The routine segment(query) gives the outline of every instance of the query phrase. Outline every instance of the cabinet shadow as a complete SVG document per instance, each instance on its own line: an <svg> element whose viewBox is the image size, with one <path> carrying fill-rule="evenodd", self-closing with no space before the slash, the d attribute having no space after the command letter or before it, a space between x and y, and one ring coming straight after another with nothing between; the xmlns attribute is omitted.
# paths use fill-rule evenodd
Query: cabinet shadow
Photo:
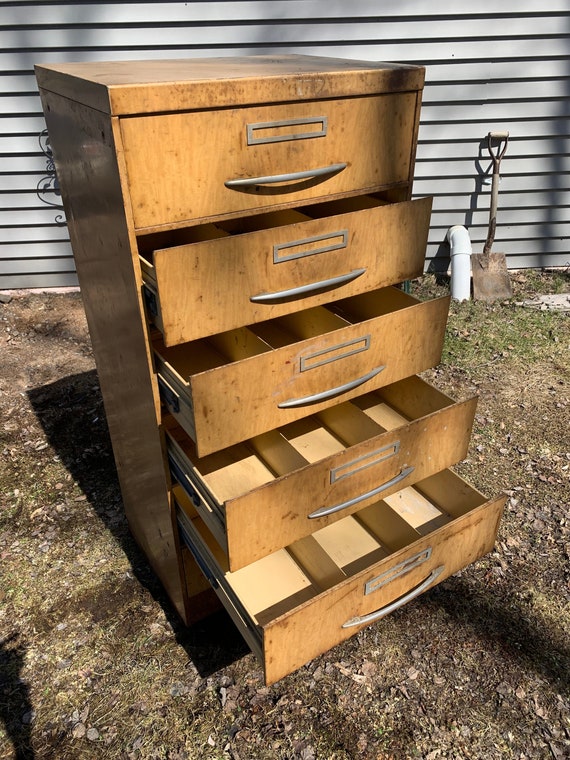
<svg viewBox="0 0 570 760"><path fill-rule="evenodd" d="M48 441L73 480L87 498L87 503L106 527L128 559L134 576L138 582L162 608L179 644L184 648L201 677L207 677L246 655L250 651L230 617L221 609L189 627L184 624L131 534L123 510L119 484L96 371L92 370L62 378L52 383L29 390L28 397Z"/></svg>
<svg viewBox="0 0 570 760"><path fill-rule="evenodd" d="M560 694L568 694L570 687L570 653L565 632L544 625L544 621L535 617L517 596L517 580L500 588L495 587L491 590L472 583L467 578L453 575L423 598L424 609L441 609L458 625L470 630L475 638L479 639L488 651L501 653L500 661L504 664L510 662L532 670L541 677L549 681Z"/></svg>
<svg viewBox="0 0 570 760"><path fill-rule="evenodd" d="M3 724L5 733L14 750L14 756L16 760L33 760L36 756L31 744L31 728L33 711L28 684L21 679L20 675L24 667L26 648L22 643L18 633L13 633L0 639L0 685L2 689L2 696L0 700L0 724Z"/></svg>

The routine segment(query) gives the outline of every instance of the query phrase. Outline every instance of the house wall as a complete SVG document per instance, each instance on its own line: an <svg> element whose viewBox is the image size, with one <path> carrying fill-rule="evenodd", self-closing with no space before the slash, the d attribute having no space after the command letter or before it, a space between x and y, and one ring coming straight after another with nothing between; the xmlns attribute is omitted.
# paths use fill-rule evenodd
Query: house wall
<svg viewBox="0 0 570 760"><path fill-rule="evenodd" d="M65 286L76 284L74 263L45 148L47 138L33 71L34 62L48 62L277 53L298 53L414 63L428 67L413 194L435 196L428 251L428 266L445 269L449 252L445 240L447 229L457 223L469 227L475 252L481 250L487 232L490 185L483 182L491 164L485 142L488 131L510 131L510 142L503 162L495 250L506 252L509 267L569 266L569 117L570 72L569 43L570 9L567 0L497 0L458 1L445 13L423 0L273 0L167 3L52 3L37 2L0 2L0 288Z"/></svg>

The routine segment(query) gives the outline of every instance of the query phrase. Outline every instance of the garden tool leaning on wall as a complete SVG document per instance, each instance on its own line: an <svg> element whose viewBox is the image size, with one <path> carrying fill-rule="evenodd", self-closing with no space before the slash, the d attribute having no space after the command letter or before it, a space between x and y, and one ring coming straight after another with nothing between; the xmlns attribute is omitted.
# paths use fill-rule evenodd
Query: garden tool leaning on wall
<svg viewBox="0 0 570 760"><path fill-rule="evenodd" d="M497 220L498 192L500 163L507 149L509 132L489 132L487 137L488 149L493 162L492 185L488 233L482 254L472 254L473 295L475 299L489 301L509 298L513 295L504 253L492 253L491 250L495 235ZM497 145L494 151L493 144Z"/></svg>

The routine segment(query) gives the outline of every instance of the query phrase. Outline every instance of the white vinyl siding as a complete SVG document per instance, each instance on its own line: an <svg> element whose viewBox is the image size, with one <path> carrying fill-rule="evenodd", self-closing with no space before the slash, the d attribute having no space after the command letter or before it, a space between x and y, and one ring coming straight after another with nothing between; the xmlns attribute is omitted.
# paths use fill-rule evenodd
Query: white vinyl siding
<svg viewBox="0 0 570 760"><path fill-rule="evenodd" d="M413 194L435 196L428 250L428 264L446 267L448 252L445 238L448 227L458 223L469 227L474 251L481 251L487 230L490 186L482 181L490 165L485 143L488 131L510 131L510 143L503 161L495 250L507 253L509 267L569 266L570 103L570 7L567 0L458 1L448 10L424 0L275 0L167 3L0 2L0 288L62 286L76 284L74 263L61 210L45 202L60 202L50 183L48 161L40 146L40 134L45 128L32 64L44 62L294 53L423 64L427 69Z"/></svg>

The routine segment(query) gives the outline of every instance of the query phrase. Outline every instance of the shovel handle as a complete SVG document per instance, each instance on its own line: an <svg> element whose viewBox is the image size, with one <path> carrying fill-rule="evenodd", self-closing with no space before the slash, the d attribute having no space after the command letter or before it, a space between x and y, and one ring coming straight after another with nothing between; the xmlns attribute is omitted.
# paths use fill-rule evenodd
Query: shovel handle
<svg viewBox="0 0 570 760"><path fill-rule="evenodd" d="M489 132L487 138L487 147L493 163L492 185L488 232L483 251L484 260L486 265L493 244L496 230L496 221L498 201L499 170L501 161L507 149L509 136L509 132ZM493 142L496 142L496 148L493 150Z"/></svg>
<svg viewBox="0 0 570 760"><path fill-rule="evenodd" d="M500 163L507 149L509 137L509 132L488 132L487 142L488 150L493 163L493 173L499 173ZM495 151L493 148L493 141L498 141ZM501 147L502 140L504 142Z"/></svg>

